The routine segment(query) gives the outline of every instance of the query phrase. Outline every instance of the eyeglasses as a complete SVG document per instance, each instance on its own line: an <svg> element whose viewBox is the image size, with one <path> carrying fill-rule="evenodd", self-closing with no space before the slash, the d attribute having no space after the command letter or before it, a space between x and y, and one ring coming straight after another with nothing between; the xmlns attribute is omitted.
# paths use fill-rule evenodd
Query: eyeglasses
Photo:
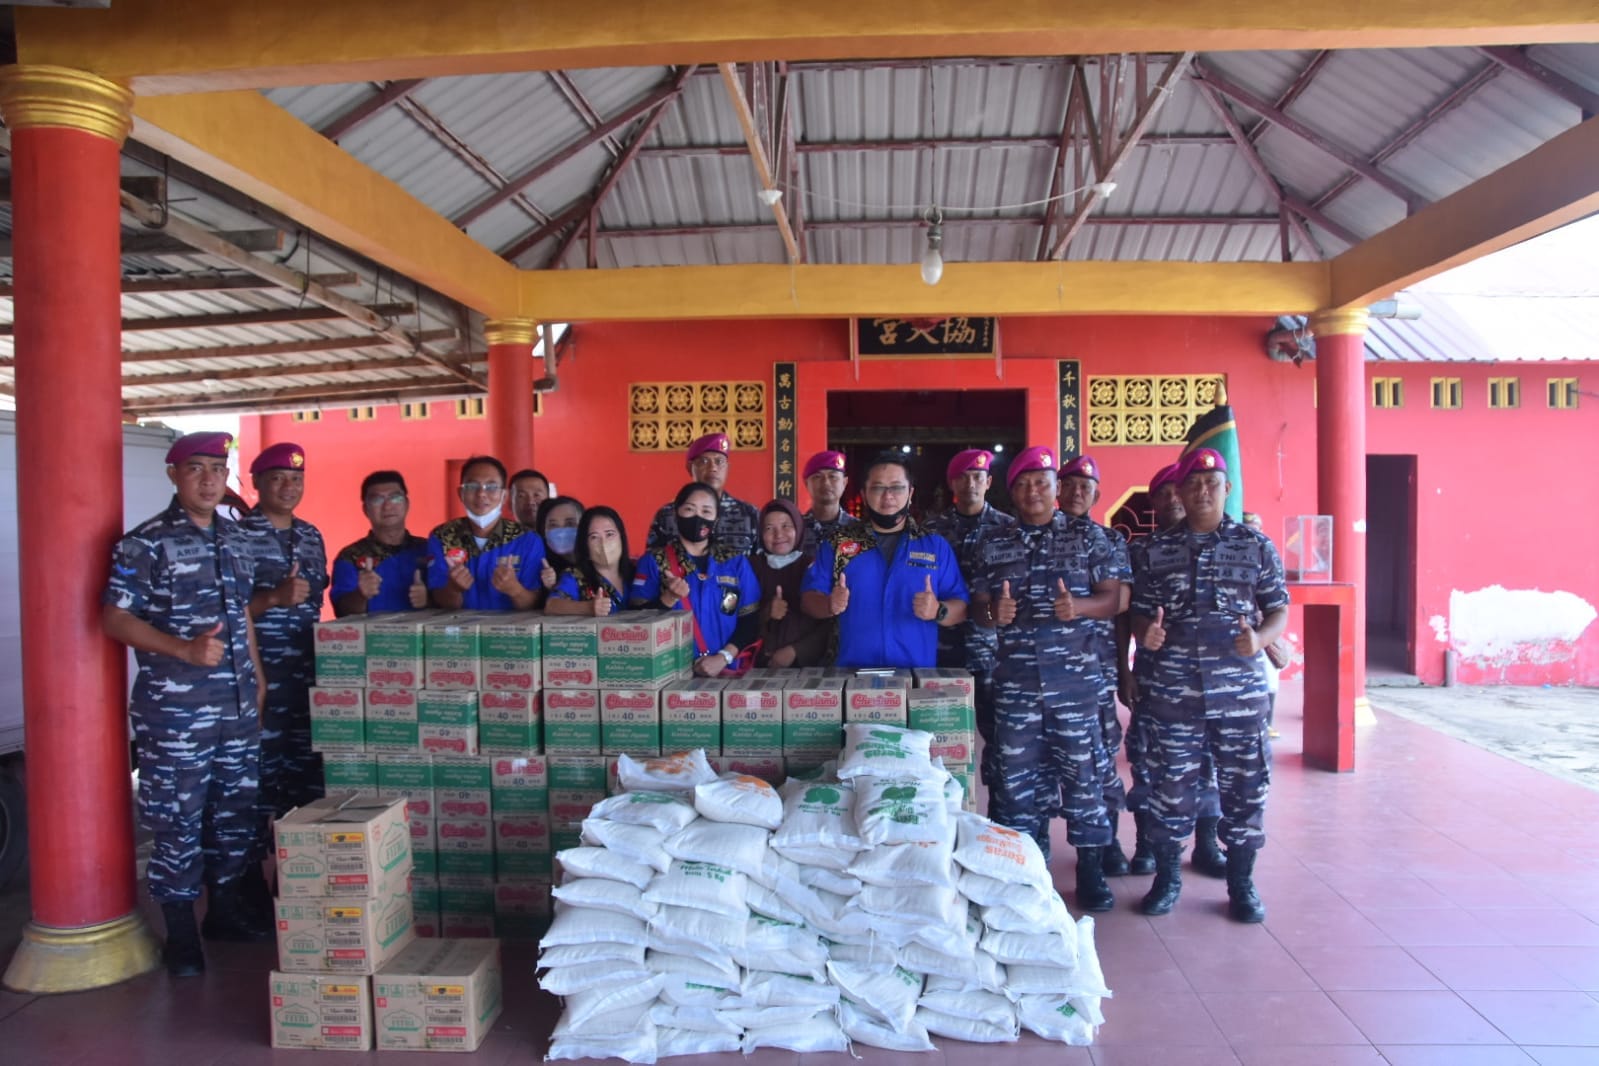
<svg viewBox="0 0 1599 1066"><path fill-rule="evenodd" d="M865 487L864 493L876 496L905 496L910 490L910 486L904 482L885 485L877 484L870 484Z"/></svg>
<svg viewBox="0 0 1599 1066"><path fill-rule="evenodd" d="M378 507L387 504L395 504L404 503L408 498L404 492L396 492L384 495L372 495L365 497L365 505L372 507Z"/></svg>
<svg viewBox="0 0 1599 1066"><path fill-rule="evenodd" d="M496 481L487 482L467 481L462 484L462 491L468 495L483 493L491 495L498 494L503 488L503 483Z"/></svg>

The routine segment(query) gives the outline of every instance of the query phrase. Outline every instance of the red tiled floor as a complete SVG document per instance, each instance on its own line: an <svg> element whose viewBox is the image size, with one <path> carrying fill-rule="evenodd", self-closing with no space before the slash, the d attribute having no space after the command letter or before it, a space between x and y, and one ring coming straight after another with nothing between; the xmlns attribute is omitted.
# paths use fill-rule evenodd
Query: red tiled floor
<svg viewBox="0 0 1599 1066"><path fill-rule="evenodd" d="M1141 994L1131 988L1128 993L1104 1002L1103 1008L1107 1021L1098 1034L1101 1045L1122 1045L1200 1047L1226 1046L1227 1042L1196 994L1191 991Z"/></svg>
<svg viewBox="0 0 1599 1066"><path fill-rule="evenodd" d="M1390 1066L1532 1066L1533 1059L1521 1049L1507 1046L1417 1045L1385 1045L1379 1049Z"/></svg>
<svg viewBox="0 0 1599 1066"><path fill-rule="evenodd" d="M1373 1044L1504 1044L1510 1041L1455 993L1450 991L1339 991L1328 994Z"/></svg>
<svg viewBox="0 0 1599 1066"><path fill-rule="evenodd" d="M1165 1047L1119 1046L1100 1044L1091 1049L1094 1066L1172 1066L1179 1063L1183 1066L1241 1066L1241 1059L1227 1047L1203 1047L1181 1046Z"/></svg>
<svg viewBox="0 0 1599 1066"><path fill-rule="evenodd" d="M1599 1001L1584 993L1575 991L1470 991L1460 993L1462 998L1517 1044L1542 1042L1554 1045L1578 1045L1599 1048ZM1594 1050L1592 1060L1599 1063L1599 1050Z"/></svg>
<svg viewBox="0 0 1599 1066"><path fill-rule="evenodd" d="M1292 955L1323 990L1441 990L1445 985L1405 949L1395 946L1298 947Z"/></svg>
<svg viewBox="0 0 1599 1066"><path fill-rule="evenodd" d="M1438 945L1460 946L1505 944L1507 940L1500 926L1463 909L1450 907L1423 909L1368 909L1364 914L1396 943L1402 946Z"/></svg>
<svg viewBox="0 0 1599 1066"><path fill-rule="evenodd" d="M1234 1045L1315 1045L1358 1044L1363 1035L1322 991L1304 992L1215 992L1201 994L1200 998L1220 1029Z"/></svg>
<svg viewBox="0 0 1599 1066"><path fill-rule="evenodd" d="M1562 1047L1530 1046L1523 1049L1540 1066L1591 1066L1595 1060L1593 1048L1584 1047Z"/></svg>
<svg viewBox="0 0 1599 1066"><path fill-rule="evenodd" d="M1473 916L1487 923L1509 943L1527 946L1580 946L1599 947L1599 924L1572 909L1562 908L1512 908L1478 909L1470 911Z"/></svg>
<svg viewBox="0 0 1599 1066"><path fill-rule="evenodd" d="M1243 1066L1382 1066L1385 1060L1378 1050L1368 1045L1335 1045L1303 1046L1244 1045L1233 1047Z"/></svg>
<svg viewBox="0 0 1599 1066"><path fill-rule="evenodd" d="M1525 949L1526 953L1548 967L1580 989L1591 992L1599 992L1599 951L1585 947L1557 947L1533 946Z"/></svg>
<svg viewBox="0 0 1599 1066"><path fill-rule="evenodd" d="M1513 946L1417 946L1409 949L1410 954L1450 988L1456 990L1572 990L1573 984L1522 948Z"/></svg>

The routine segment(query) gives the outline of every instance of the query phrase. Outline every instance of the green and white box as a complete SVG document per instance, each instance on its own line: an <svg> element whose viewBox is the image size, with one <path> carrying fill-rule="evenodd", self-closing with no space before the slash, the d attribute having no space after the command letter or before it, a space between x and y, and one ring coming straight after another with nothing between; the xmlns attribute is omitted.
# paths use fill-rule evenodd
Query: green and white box
<svg viewBox="0 0 1599 1066"><path fill-rule="evenodd" d="M535 690L483 690L478 695L479 749L484 754L524 754L539 753L542 742L542 691Z"/></svg>
<svg viewBox="0 0 1599 1066"><path fill-rule="evenodd" d="M601 727L599 689L587 688L583 689L549 689L544 692L543 716L544 748L547 754L585 754L597 755L601 753Z"/></svg>
<svg viewBox="0 0 1599 1066"><path fill-rule="evenodd" d="M603 754L659 755L661 749L660 694L657 689L606 689L599 692Z"/></svg>
<svg viewBox="0 0 1599 1066"><path fill-rule="evenodd" d="M781 756L783 748L783 690L780 683L770 680L738 680L729 681L723 692L722 752L729 756Z"/></svg>
<svg viewBox="0 0 1599 1066"><path fill-rule="evenodd" d="M711 678L693 678L671 682L660 692L661 714L661 750L666 753L704 749L708 756L720 755L722 748L722 695L728 681Z"/></svg>
<svg viewBox="0 0 1599 1066"><path fill-rule="evenodd" d="M367 749L381 754L387 752L420 752L420 740L418 730L418 691L411 688L388 689L369 689L367 693L365 731Z"/></svg>
<svg viewBox="0 0 1599 1066"><path fill-rule="evenodd" d="M547 814L549 807L549 766L547 756L495 756L487 759L491 766L492 803L495 814Z"/></svg>
<svg viewBox="0 0 1599 1066"><path fill-rule="evenodd" d="M316 686L309 689L308 695L311 723L312 749L323 752L360 752L365 750L365 691L359 688L333 688Z"/></svg>

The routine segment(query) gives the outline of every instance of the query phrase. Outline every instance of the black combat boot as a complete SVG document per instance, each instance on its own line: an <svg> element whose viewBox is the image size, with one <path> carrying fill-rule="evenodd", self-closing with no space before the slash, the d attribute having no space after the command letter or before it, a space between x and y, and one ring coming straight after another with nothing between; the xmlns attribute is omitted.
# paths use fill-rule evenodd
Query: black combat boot
<svg viewBox="0 0 1599 1066"><path fill-rule="evenodd" d="M1102 912L1111 910L1114 906L1114 898L1104 876L1103 859L1106 849L1102 847L1077 847L1076 852L1076 896L1079 909L1086 912Z"/></svg>
<svg viewBox="0 0 1599 1066"><path fill-rule="evenodd" d="M1103 874L1108 877L1126 876L1129 872L1129 865L1118 839L1118 827L1120 812L1112 809L1109 813L1112 836L1110 844L1102 849L1102 866Z"/></svg>
<svg viewBox="0 0 1599 1066"><path fill-rule="evenodd" d="M1233 920L1245 923L1260 923L1266 916L1266 911L1252 883L1252 874L1257 851L1231 847L1226 854L1226 876L1229 901L1228 913Z"/></svg>
<svg viewBox="0 0 1599 1066"><path fill-rule="evenodd" d="M276 907L272 889L266 878L261 864L257 862L249 865L238 880L238 888L245 905L251 914L258 916L269 925L275 923L276 915Z"/></svg>
<svg viewBox="0 0 1599 1066"><path fill-rule="evenodd" d="M206 914L201 926L204 939L228 942L253 943L269 941L275 937L273 922L265 915L254 910L245 898L241 878L225 882L209 882Z"/></svg>
<svg viewBox="0 0 1599 1066"><path fill-rule="evenodd" d="M1220 847L1217 834L1219 817L1197 818L1195 829L1194 847L1191 861L1195 870L1206 876L1220 879L1228 876L1227 860Z"/></svg>
<svg viewBox="0 0 1599 1066"><path fill-rule="evenodd" d="M1141 901L1140 909L1143 914L1151 916L1161 916L1171 912L1178 900L1181 889L1181 859L1183 849L1181 843L1163 843L1153 847L1156 875L1150 890Z"/></svg>
<svg viewBox="0 0 1599 1066"><path fill-rule="evenodd" d="M171 977L191 977L203 974L205 963L199 932L196 925L193 901L168 901L161 905L166 928L166 938L163 950L163 960Z"/></svg>
<svg viewBox="0 0 1599 1066"><path fill-rule="evenodd" d="M1156 867L1153 849L1148 837L1148 823L1151 816L1146 812L1136 810L1133 814L1135 829L1135 849L1129 863L1129 872L1134 875L1147 875L1155 872Z"/></svg>

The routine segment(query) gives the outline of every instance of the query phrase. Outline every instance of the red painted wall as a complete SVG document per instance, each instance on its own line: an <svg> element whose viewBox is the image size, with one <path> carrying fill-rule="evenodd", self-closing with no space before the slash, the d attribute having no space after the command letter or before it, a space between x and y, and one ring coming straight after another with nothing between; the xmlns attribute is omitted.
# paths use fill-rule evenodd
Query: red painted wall
<svg viewBox="0 0 1599 1066"><path fill-rule="evenodd" d="M1007 319L1002 325L1003 358L997 373L994 360L863 360L856 376L845 322L808 320L581 324L534 426L534 461L566 494L619 508L637 553L654 512L688 477L680 454L631 452L627 445L627 389L637 381L770 381L774 361L798 365L799 456L827 446L827 394L834 390L1026 389L1028 442L1057 442L1056 359L1081 359L1084 374L1224 373L1238 415L1248 509L1261 513L1266 531L1280 538L1284 517L1316 511L1314 367L1271 362L1261 352L1269 320L1226 318L1037 317ZM1405 377L1407 405L1401 410L1368 410L1368 453L1419 455L1417 588L1414 597L1417 673L1428 683L1442 682L1444 649L1451 645L1450 595L1500 584L1509 589L1565 590L1599 604L1599 560L1560 558L1528 524L1547 514L1570 520L1575 504L1592 510L1593 496L1566 484L1569 467L1550 458L1599 452L1599 422L1590 406L1567 412L1544 410L1545 368L1523 368L1523 407L1515 412L1486 410L1486 366L1453 364L1446 371L1465 380L1465 410L1433 412L1427 405L1429 380L1441 366L1372 364L1368 373ZM329 411L319 424L294 424L287 415L242 420L246 462L263 443L294 439L309 449L306 518L320 525L333 551L365 532L356 494L362 475L379 466L398 467L412 483L412 529L422 533L446 516L446 462L488 448L486 421L455 421L452 404L436 405L428 422L401 422L396 407L379 408L375 422L350 423L342 411ZM1544 646L1460 661L1461 682L1599 684L1599 627L1592 627L1567 649ZM1095 453L1104 474L1100 518L1176 453L1172 447L1106 447ZM771 447L733 454L729 491L760 506L773 492ZM1592 363L1556 371L1599 381ZM1443 619L1439 637L1430 621Z"/></svg>

